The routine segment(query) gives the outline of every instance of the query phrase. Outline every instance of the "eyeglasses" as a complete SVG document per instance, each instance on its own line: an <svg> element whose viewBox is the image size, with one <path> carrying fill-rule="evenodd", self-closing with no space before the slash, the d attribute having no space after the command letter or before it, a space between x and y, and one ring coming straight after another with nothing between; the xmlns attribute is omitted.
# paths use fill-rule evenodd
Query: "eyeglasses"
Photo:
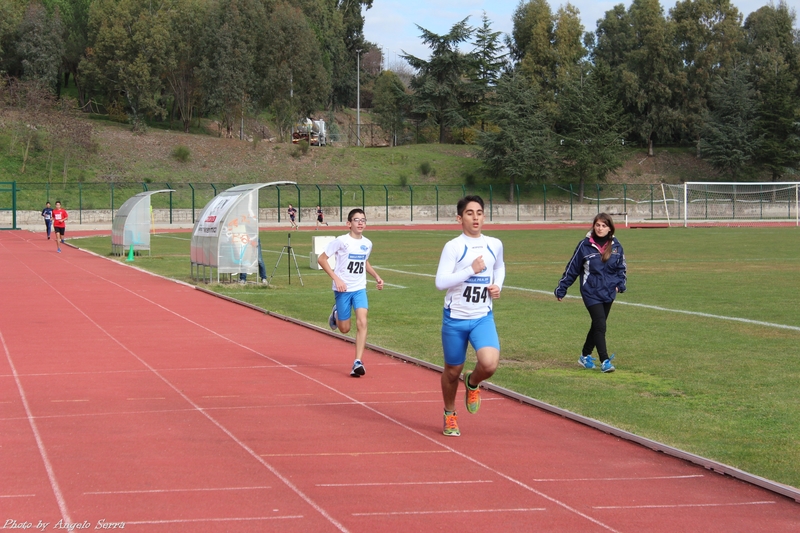
<svg viewBox="0 0 800 533"><path fill-rule="evenodd" d="M357 223L366 223L366 218L354 218L350 220L352 221L350 222Z"/></svg>

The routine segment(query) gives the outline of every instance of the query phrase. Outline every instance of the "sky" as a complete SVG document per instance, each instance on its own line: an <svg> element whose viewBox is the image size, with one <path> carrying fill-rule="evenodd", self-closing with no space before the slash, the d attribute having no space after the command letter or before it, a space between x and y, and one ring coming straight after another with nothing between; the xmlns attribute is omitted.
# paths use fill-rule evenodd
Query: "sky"
<svg viewBox="0 0 800 533"><path fill-rule="evenodd" d="M469 25L480 26L484 10L490 21L493 30L509 34L512 29L512 16L520 0L373 0L373 7L364 12L365 19L364 34L368 41L378 44L384 52L384 68L390 68L404 52L428 60L430 51L421 41L418 25L436 34L442 35L448 32L453 25L469 15ZM571 0L571 4L579 9L585 31L595 31L597 20L603 18L605 13L619 3L630 6L630 0ZM769 0L731 0L745 19L752 12L765 5L769 5ZM567 1L548 0L552 13L556 12ZM676 0L660 0L665 14L676 4ZM795 0L787 1L789 6L793 6Z"/></svg>

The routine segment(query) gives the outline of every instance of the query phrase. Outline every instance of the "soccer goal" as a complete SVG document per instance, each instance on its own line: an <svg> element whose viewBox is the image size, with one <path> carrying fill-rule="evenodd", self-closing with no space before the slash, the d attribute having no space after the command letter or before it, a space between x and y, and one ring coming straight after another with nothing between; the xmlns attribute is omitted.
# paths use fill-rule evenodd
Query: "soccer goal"
<svg viewBox="0 0 800 533"><path fill-rule="evenodd" d="M800 182L774 182L752 183L720 182L687 182L682 185L666 185L673 202L678 204L684 227L705 225L730 226L765 225L774 224L800 226Z"/></svg>

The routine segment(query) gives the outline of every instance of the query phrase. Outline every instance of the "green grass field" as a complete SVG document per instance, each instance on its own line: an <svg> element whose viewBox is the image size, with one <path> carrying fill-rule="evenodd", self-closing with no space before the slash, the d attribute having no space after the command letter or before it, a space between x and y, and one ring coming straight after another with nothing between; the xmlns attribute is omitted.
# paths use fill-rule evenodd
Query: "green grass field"
<svg viewBox="0 0 800 533"><path fill-rule="evenodd" d="M797 228L731 228L620 230L616 233L625 248L629 271L628 291L619 297L609 317L608 336L609 350L616 353L616 373L608 374L581 369L576 362L590 322L575 285L569 291L570 297L559 303L551 294L584 229L533 231L492 231L485 232L504 241L507 276L501 298L495 302L495 314L502 347L500 368L491 381L524 394L635 433L794 487L800 487L800 416L798 346L800 342L800 241ZM442 365L439 331L443 294L434 288L433 278L443 244L457 234L451 231L402 230L370 231L365 232L375 245L371 261L389 286L379 293L371 283L368 342ZM286 256L278 266L271 286L215 284L210 288L266 309L324 326L333 302L330 279L322 272L308 268L311 236L325 232L294 232L292 240L305 286L301 287L292 266L292 284L288 284ZM190 282L189 233L156 235L152 240L152 256L137 257L134 265L177 279ZM263 232L261 236L268 276L272 271L286 238L286 232ZM109 236L71 241L79 246L107 256L111 249Z"/></svg>

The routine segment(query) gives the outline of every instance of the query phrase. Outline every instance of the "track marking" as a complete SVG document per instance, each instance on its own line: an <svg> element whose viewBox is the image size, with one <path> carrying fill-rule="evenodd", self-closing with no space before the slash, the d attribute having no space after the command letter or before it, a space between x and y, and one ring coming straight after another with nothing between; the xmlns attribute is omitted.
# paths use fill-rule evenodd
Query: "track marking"
<svg viewBox="0 0 800 533"><path fill-rule="evenodd" d="M494 483L490 480L467 480L463 481L444 481L422 482L385 482L381 483L377 482L373 483L352 483L330 484L315 484L319 487L347 487L370 486L386 486L433 485L462 484Z"/></svg>
<svg viewBox="0 0 800 533"><path fill-rule="evenodd" d="M566 478L558 479L560 478L546 479L534 479L531 481L542 482L563 482L586 481L633 481L648 480L671 479L701 478L705 476L701 474L697 474L695 475L667 476L632 477L606 478Z"/></svg>
<svg viewBox="0 0 800 533"><path fill-rule="evenodd" d="M794 326L767 322L748 319L700 312L669 308L646 304L628 302L616 299L615 304L635 307L665 312L688 315L727 321L732 321L773 328L800 331L800 326ZM553 292L506 285L502 288L552 296ZM410 272L373 265L375 269L380 269L404 274L411 275L435 278L433 274ZM580 296L567 295L565 298L570 299L581 299Z"/></svg>
<svg viewBox="0 0 800 533"><path fill-rule="evenodd" d="M49 481L64 522L72 523L66 503L55 475L54 471L37 425L32 414L26 395L4 337L0 329L0 337L7 360L13 375L26 413L26 417L31 427L38 449L46 470Z"/></svg>
<svg viewBox="0 0 800 533"><path fill-rule="evenodd" d="M166 398L162 397L153 397L151 398L145 397L141 398L127 398L128 401L138 401L159 400L166 400Z"/></svg>
<svg viewBox="0 0 800 533"><path fill-rule="evenodd" d="M82 493L85 495L96 495L119 494L135 494L158 493L191 492L206 492L247 490L254 490L271 489L271 486L255 486L253 487L231 487L209 488L172 489L133 490L121 491L92 491Z"/></svg>
<svg viewBox="0 0 800 533"><path fill-rule="evenodd" d="M776 504L776 501L754 501L750 502L728 503L687 504L664 504L642 505L620 506L593 506L592 509L637 509L660 508L684 508L699 507L703 508L708 507L743 506L757 505Z"/></svg>
<svg viewBox="0 0 800 533"><path fill-rule="evenodd" d="M194 519L155 520L135 521L124 521L126 525L144 525L167 524L194 523L207 523L230 522L255 521L268 520L275 520L298 519L305 517L302 515L287 515L285 516L263 517L218 518Z"/></svg>
<svg viewBox="0 0 800 533"><path fill-rule="evenodd" d="M396 451L374 452L331 452L309 453L297 453L275 454L261 454L262 457L313 457L336 456L358 456L381 455L423 454L431 454L450 453L446 450L421 450L419 451Z"/></svg>
<svg viewBox="0 0 800 533"><path fill-rule="evenodd" d="M390 516L413 515L449 514L485 513L519 512L546 511L546 508L511 508L509 509L483 509L461 510L447 510L425 511L408 511L386 512L362 513L353 513L352 516Z"/></svg>
<svg viewBox="0 0 800 533"><path fill-rule="evenodd" d="M205 399L226 398L237 398L241 396L239 395L213 395L209 396L202 396L201 398Z"/></svg>
<svg viewBox="0 0 800 533"><path fill-rule="evenodd" d="M292 491L336 528L344 533L350 533L347 529L324 509L307 495L296 485L273 466L267 462L219 421L212 416L202 407L191 399L178 387L103 327L47 280L33 270L28 268L45 284L96 328L123 350L129 354L182 398L199 413L226 435L235 443L279 479ZM267 359L279 364L277 360L272 359L232 340L227 337L149 299L118 283L98 275L63 258L75 268L85 272L149 303L205 331ZM71 522L53 473L51 480L54 490L58 489L57 497L65 521ZM3 342L9 363L14 373L16 373L3 337L0 332L0 338ZM24 395L21 385L17 379L20 394ZM52 472L48 462L48 475ZM41 441L36 430L37 442ZM31 425L35 427L33 420L29 418ZM28 411L27 401L23 400ZM44 452L42 444L39 451Z"/></svg>
<svg viewBox="0 0 800 533"><path fill-rule="evenodd" d="M463 452L459 451L426 433L420 431L332 386L304 373L297 369L283 365L277 360L247 345L241 343L146 297L124 285L103 277L95 272L71 263L75 268L83 271L89 276L93 276L158 308L183 320L208 333L256 355L284 367L302 377L382 417L400 427L494 474L507 480L521 488L537 495L566 510L608 531L619 533L619 531L558 499L534 488L513 477L494 468ZM194 402L177 387L164 377L154 368L115 338L70 301L54 286L42 278L55 292L82 314L107 336L136 359L167 385L177 392L188 403L215 425L283 482L288 487L343 532L348 530L331 516L273 466L267 462L214 418L203 408ZM115 262L119 266L126 267L127 265ZM195 288L188 284L184 284L189 289ZM155 277L164 278L142 271ZM69 262L67 258L62 259Z"/></svg>
<svg viewBox="0 0 800 533"><path fill-rule="evenodd" d="M0 495L0 498L19 498L34 497L37 495L35 494L13 494L11 495Z"/></svg>
<svg viewBox="0 0 800 533"><path fill-rule="evenodd" d="M80 402L89 402L89 399L54 399L50 402L57 403L61 403Z"/></svg>

